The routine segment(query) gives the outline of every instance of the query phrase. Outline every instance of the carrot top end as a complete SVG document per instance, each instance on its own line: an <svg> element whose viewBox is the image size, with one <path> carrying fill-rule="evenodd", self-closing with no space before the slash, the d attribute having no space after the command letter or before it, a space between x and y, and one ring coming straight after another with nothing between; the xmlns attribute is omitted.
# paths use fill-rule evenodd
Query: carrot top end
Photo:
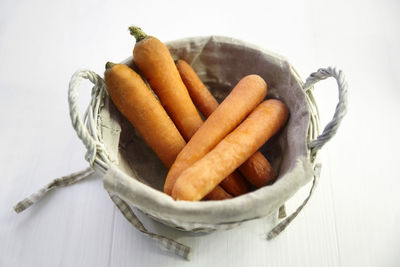
<svg viewBox="0 0 400 267"><path fill-rule="evenodd" d="M106 70L108 70L112 68L112 67L116 65L116 64L111 62L107 62L105 66Z"/></svg>
<svg viewBox="0 0 400 267"><path fill-rule="evenodd" d="M132 27L129 27L130 34L134 36L136 40L136 42L138 42L144 39L147 35L140 27L134 26L130 26Z"/></svg>

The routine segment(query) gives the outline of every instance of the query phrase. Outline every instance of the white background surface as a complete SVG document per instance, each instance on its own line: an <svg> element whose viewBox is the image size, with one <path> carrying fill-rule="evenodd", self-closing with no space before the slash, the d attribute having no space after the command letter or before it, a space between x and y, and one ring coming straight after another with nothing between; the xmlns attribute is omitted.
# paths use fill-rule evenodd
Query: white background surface
<svg viewBox="0 0 400 267"><path fill-rule="evenodd" d="M290 1L150 1L22 1L1 0L0 5L0 171L0 266L278 266L400 266L399 150L400 52L400 1L322 1L312 0ZM320 155L323 166L320 184L308 205L287 230L273 241L265 241L265 235L271 226L264 220L253 221L235 229L203 236L194 236L174 231L138 214L149 229L177 239L193 248L192 262L188 262L164 252L130 225L115 208L103 188L100 176L96 175L86 181L51 193L41 202L17 216L12 209L14 204L55 178L86 167L84 147L72 129L68 114L67 85L73 72L81 68L88 68L102 74L106 60L121 61L131 54L134 43L126 28L133 24L140 25L148 33L164 41L191 36L218 34L241 39L286 56L304 79L320 67L335 65L345 72L349 86L349 110L336 137L324 147ZM324 125L331 117L338 98L334 80L318 83L315 90ZM304 191L287 203L289 214L303 200ZM89 102L89 83L81 90L82 106Z"/></svg>

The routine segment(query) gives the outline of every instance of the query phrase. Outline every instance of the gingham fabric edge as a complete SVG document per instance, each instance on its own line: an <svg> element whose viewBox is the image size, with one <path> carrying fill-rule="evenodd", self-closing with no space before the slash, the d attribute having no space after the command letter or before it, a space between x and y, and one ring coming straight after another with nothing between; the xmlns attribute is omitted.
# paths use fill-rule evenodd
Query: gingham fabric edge
<svg viewBox="0 0 400 267"><path fill-rule="evenodd" d="M26 198L19 202L14 206L14 212L19 213L25 210L31 206L35 203L39 201L51 190L59 187L63 187L77 182L89 176L95 172L91 167L89 167L81 171L73 173L72 174L55 179L37 192L32 194Z"/></svg>
<svg viewBox="0 0 400 267"><path fill-rule="evenodd" d="M320 163L317 163L314 168L314 177L312 185L308 195L301 205L297 208L295 212L294 212L284 220L274 227L267 235L267 240L270 240L274 238L280 234L280 233L286 229L286 228L295 218L306 205L311 197L318 183L320 175L321 167L322 167Z"/></svg>
<svg viewBox="0 0 400 267"><path fill-rule="evenodd" d="M109 193L110 197L114 203L121 212L126 219L136 228L141 232L147 236L155 241L162 250L166 251L171 252L189 261L191 257L191 248L174 240L161 235L156 234L148 231L140 221L126 202L117 196Z"/></svg>

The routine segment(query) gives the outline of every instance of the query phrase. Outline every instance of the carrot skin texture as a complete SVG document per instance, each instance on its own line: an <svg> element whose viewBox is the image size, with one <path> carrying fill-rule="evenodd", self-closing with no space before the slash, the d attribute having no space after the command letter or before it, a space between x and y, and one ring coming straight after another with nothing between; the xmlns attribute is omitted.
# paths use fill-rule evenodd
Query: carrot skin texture
<svg viewBox="0 0 400 267"><path fill-rule="evenodd" d="M183 81L189 93L189 94L196 106L206 119L216 110L219 105L218 101L214 97L203 83L191 66L187 62L183 60L178 60L176 65Z"/></svg>
<svg viewBox="0 0 400 267"><path fill-rule="evenodd" d="M216 110L219 104L215 98L204 84L190 65L185 60L177 60L177 67L182 79L186 86L191 97L201 113L207 118ZM269 162L261 152L257 151L244 163L239 168L239 170L250 183L258 187L261 187L272 182L276 177L276 173Z"/></svg>
<svg viewBox="0 0 400 267"><path fill-rule="evenodd" d="M272 167L270 163L260 151L257 151L247 160L238 168L243 175L249 182L257 187L262 187L273 182L277 176L276 172Z"/></svg>
<svg viewBox="0 0 400 267"><path fill-rule="evenodd" d="M177 200L197 201L201 199L206 195L230 173L241 165L286 123L289 113L288 109L285 104L278 100L271 99L263 102L233 131L222 140L219 144L203 157L183 172L179 177L176 182L172 192L172 197Z"/></svg>
<svg viewBox="0 0 400 267"><path fill-rule="evenodd" d="M121 64L115 64L113 67L105 71L105 80L108 92L113 102L121 113L123 114L138 131L142 137L158 156L166 167L170 167L181 150L182 150L186 143L176 127L164 109L140 76L128 66Z"/></svg>
<svg viewBox="0 0 400 267"><path fill-rule="evenodd" d="M237 171L235 171L229 175L222 180L222 181L219 185L227 192L233 196L239 196L249 192L248 184L241 174Z"/></svg>
<svg viewBox="0 0 400 267"><path fill-rule="evenodd" d="M216 186L213 190L204 197L205 200L218 200L231 199L232 197L232 196L219 186Z"/></svg>
<svg viewBox="0 0 400 267"><path fill-rule="evenodd" d="M186 141L196 132L203 122L192 101L182 80L172 57L167 47L159 40L152 36L147 36L136 43L133 52L133 58L135 63L139 68L158 97L163 106Z"/></svg>
<svg viewBox="0 0 400 267"><path fill-rule="evenodd" d="M225 99L203 124L193 136L178 156L168 173L164 187L164 192L170 194L179 175L187 168L202 157L214 147L230 132L259 104L265 96L267 92L267 86L264 80L259 75L248 75L240 80L239 82Z"/></svg>

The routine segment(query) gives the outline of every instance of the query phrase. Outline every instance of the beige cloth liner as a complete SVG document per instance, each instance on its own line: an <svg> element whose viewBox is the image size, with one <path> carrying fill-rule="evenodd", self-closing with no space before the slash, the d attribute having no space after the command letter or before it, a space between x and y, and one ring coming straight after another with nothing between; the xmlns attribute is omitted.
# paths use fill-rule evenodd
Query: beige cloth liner
<svg viewBox="0 0 400 267"><path fill-rule="evenodd" d="M286 59L273 53L231 38L213 36L184 39L167 44L174 58L186 60L195 70L204 83L208 86L220 102L237 83L240 79L249 74L257 74L264 78L268 85L268 98L276 98L281 100L289 107L290 117L284 130L264 145L261 150L279 173L278 180L272 185L263 187L252 192L229 200L192 202L176 201L162 192L167 170L156 156L126 119L118 112L107 96L100 114L102 137L112 163L104 177L104 188L112 194L115 194L142 211L163 222L181 229L192 230L197 227L213 228L217 229L218 225L231 224L266 216L276 211L301 187L313 178L313 168L309 158L306 137L309 121L309 112L301 80ZM131 57L123 62L135 68Z"/></svg>

